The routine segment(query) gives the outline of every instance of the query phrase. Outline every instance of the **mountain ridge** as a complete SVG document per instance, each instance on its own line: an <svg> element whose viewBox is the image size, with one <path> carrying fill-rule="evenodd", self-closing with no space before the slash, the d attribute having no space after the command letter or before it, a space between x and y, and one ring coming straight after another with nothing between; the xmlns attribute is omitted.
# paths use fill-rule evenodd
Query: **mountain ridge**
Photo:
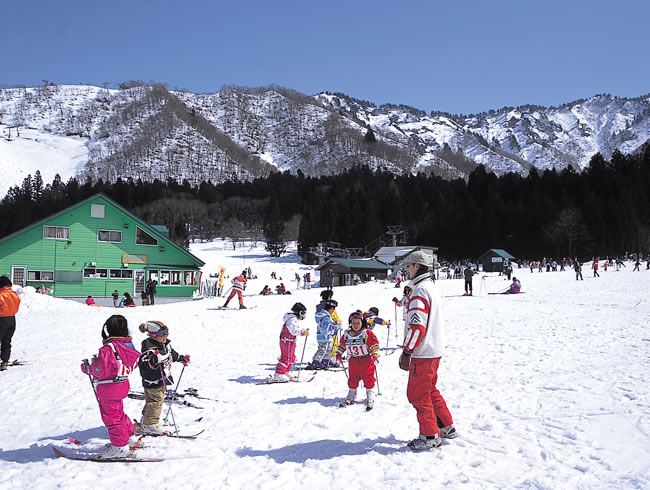
<svg viewBox="0 0 650 490"><path fill-rule="evenodd" d="M280 170L314 176L339 173L353 166L365 165L399 174L432 173L449 179L466 178L479 163L498 175L513 172L526 175L531 169L584 169L593 155L600 152L607 159L615 150L631 154L650 138L650 95L626 98L602 94L552 107L525 105L467 115L454 115L442 112L426 112L410 106L391 104L378 105L341 94L324 92L311 96L277 86L250 88L227 86L211 95L169 90L164 85L133 82L116 89L52 84L40 87L0 89L0 176L11 181L13 173L6 164L32 173L49 159L45 139L73 139L80 148L74 173L83 179L115 181L118 177L148 180L172 178L197 185L202 181L251 180ZM24 152L32 157L16 156L16 140L27 145L41 143L41 153Z"/></svg>

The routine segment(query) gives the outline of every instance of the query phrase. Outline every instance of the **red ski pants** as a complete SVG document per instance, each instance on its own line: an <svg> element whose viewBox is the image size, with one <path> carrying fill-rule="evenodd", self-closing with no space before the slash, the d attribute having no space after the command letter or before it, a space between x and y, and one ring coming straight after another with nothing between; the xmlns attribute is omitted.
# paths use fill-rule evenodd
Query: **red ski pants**
<svg viewBox="0 0 650 490"><path fill-rule="evenodd" d="M348 388L355 389L359 386L359 382L362 380L366 389L372 389L375 385L375 367L370 356L366 356L362 357L350 357L349 362L349 369Z"/></svg>
<svg viewBox="0 0 650 490"><path fill-rule="evenodd" d="M296 348L296 341L286 341L280 340L281 355L276 368L275 372L279 374L284 374L290 371L292 367L296 360L295 352Z"/></svg>
<svg viewBox="0 0 650 490"><path fill-rule="evenodd" d="M438 417L444 427L453 423L452 417L442 396L436 387L438 366L441 358L411 358L407 391L407 398L416 410L421 434L428 436L439 435L437 420Z"/></svg>
<svg viewBox="0 0 650 490"><path fill-rule="evenodd" d="M131 420L124 412L122 399L115 400L111 399L100 399L99 402L100 411L102 420L107 428L111 444L118 447L122 447L128 444L128 440L130 436L134 435L134 426Z"/></svg>
<svg viewBox="0 0 650 490"><path fill-rule="evenodd" d="M228 303L235 295L235 293L238 297L239 303L241 306L243 303L243 299L241 290L237 289L233 289L226 302Z"/></svg>

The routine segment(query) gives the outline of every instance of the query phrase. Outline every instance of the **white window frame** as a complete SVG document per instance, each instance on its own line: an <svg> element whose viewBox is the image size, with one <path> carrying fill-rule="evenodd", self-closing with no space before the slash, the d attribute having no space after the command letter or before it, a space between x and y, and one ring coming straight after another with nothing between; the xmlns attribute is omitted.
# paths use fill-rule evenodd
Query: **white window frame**
<svg viewBox="0 0 650 490"><path fill-rule="evenodd" d="M109 279L133 279L133 270L131 269L117 269L111 268L109 271ZM119 275L112 276L114 272L119 272Z"/></svg>
<svg viewBox="0 0 650 490"><path fill-rule="evenodd" d="M106 268L94 268L90 267L92 268L84 268L83 271L83 279L108 279L108 269ZM104 275L102 277L101 272L96 271L104 271ZM92 273L86 271L92 271L90 270L95 271Z"/></svg>
<svg viewBox="0 0 650 490"><path fill-rule="evenodd" d="M54 271L48 270L28 270L27 273L27 277L26 281L31 282L54 282ZM40 276L44 273L48 273L51 274L51 279L44 279ZM39 277L40 278L30 278L30 274L32 274L33 272L34 274L38 273Z"/></svg>
<svg viewBox="0 0 650 490"><path fill-rule="evenodd" d="M97 232L97 241L101 243L122 243L122 232L123 231L119 230L98 229ZM100 233L103 232L107 232L109 235L109 240L101 240L100 237ZM114 240L110 239L110 234L112 233L119 233L119 241Z"/></svg>
<svg viewBox="0 0 650 490"><path fill-rule="evenodd" d="M158 246L159 242L155 237L146 231L142 228L136 225L136 235L135 239L136 245L147 246ZM139 243L138 240L138 230L142 231L144 233L149 236L157 242L154 244Z"/></svg>
<svg viewBox="0 0 650 490"><path fill-rule="evenodd" d="M90 215L91 218L97 218L101 219L105 217L105 206L100 204L91 204Z"/></svg>
<svg viewBox="0 0 650 490"><path fill-rule="evenodd" d="M197 286L198 284L198 275L199 277L198 271L184 271L183 274L183 284L187 286ZM188 275L189 275L191 279L188 283L187 279Z"/></svg>
<svg viewBox="0 0 650 490"><path fill-rule="evenodd" d="M43 239L62 240L70 240L70 227L65 227L48 225L43 225ZM54 237L47 236L46 230L54 228ZM59 233L59 229L60 230L68 231L60 234L64 235L68 235L64 237L58 237Z"/></svg>

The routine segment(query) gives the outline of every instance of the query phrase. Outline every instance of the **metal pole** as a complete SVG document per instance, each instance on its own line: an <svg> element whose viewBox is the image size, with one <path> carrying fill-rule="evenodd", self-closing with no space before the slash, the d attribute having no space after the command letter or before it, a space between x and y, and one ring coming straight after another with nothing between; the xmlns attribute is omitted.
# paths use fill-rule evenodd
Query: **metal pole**
<svg viewBox="0 0 650 490"><path fill-rule="evenodd" d="M163 367L162 363L159 363L160 370L162 378L163 388L164 386L165 397L168 401L168 413L171 413L172 417L172 421L174 426L174 433L178 434L178 428L176 424L171 405L172 405L172 400L168 396L168 392L165 381L166 380L166 376L164 374Z"/></svg>
<svg viewBox="0 0 650 490"><path fill-rule="evenodd" d="M303 362L305 350L308 336L305 336L305 340L303 348L301 358L300 363L301 367ZM299 380L301 369L298 372L298 374L296 380Z"/></svg>

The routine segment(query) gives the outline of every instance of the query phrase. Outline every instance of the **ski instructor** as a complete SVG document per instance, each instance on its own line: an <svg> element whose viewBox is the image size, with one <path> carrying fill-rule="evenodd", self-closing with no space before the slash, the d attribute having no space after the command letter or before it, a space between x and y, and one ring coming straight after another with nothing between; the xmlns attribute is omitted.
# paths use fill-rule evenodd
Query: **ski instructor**
<svg viewBox="0 0 650 490"><path fill-rule="evenodd" d="M419 437L408 443L408 447L415 451L428 450L440 446L442 438L455 438L456 434L452 418L444 399L436 387L438 366L441 358L444 339L441 298L428 270L430 259L423 251L416 251L408 257L407 269L410 275L411 281L408 286L412 289L408 305L406 332L403 351L399 360L399 365L401 369L409 372L407 391L408 400L416 410L420 433Z"/></svg>

